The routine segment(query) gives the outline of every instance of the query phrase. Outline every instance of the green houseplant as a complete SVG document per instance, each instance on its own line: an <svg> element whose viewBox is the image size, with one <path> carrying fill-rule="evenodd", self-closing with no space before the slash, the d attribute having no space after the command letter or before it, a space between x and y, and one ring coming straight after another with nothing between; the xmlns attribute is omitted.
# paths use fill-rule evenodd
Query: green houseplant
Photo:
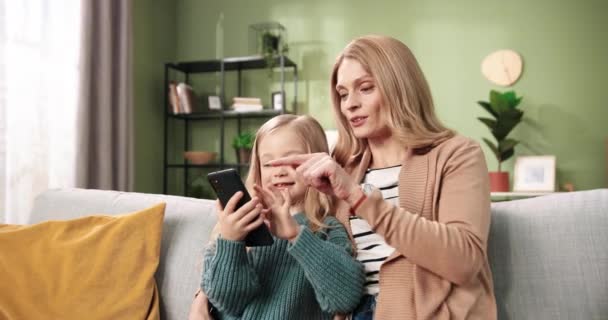
<svg viewBox="0 0 608 320"><path fill-rule="evenodd" d="M520 142L508 137L509 133L520 123L523 116L523 111L517 108L523 97L518 97L514 91L509 91L502 93L491 89L489 97L489 101L478 101L478 104L486 110L492 117L477 117L481 122L489 128L496 142L483 137L483 140L492 151L496 158L498 163L498 172L490 172L491 191L509 191L509 177L508 172L502 172L502 163L510 158L514 155L514 148Z"/></svg>
<svg viewBox="0 0 608 320"><path fill-rule="evenodd" d="M206 178L202 175L198 175L193 179L189 182L187 191L186 195L190 197L198 198L203 199L215 199L215 194L209 185Z"/></svg>
<svg viewBox="0 0 608 320"><path fill-rule="evenodd" d="M238 163L243 164L249 163L250 158L251 156L251 152L255 138L254 134L250 132L245 132L237 135L233 140L232 145L236 152Z"/></svg>
<svg viewBox="0 0 608 320"><path fill-rule="evenodd" d="M268 69L268 77L272 76L272 72L275 65L275 57L278 55L285 55L288 51L288 46L282 39L280 34L273 33L272 31L266 31L261 33L260 40L261 41L262 55L263 56Z"/></svg>

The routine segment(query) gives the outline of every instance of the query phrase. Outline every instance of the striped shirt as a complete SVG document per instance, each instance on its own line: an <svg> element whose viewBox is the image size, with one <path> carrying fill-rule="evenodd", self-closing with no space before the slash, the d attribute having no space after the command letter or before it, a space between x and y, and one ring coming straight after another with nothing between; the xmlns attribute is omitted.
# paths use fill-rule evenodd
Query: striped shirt
<svg viewBox="0 0 608 320"><path fill-rule="evenodd" d="M371 227L367 221L356 216L351 216L350 221L353 237L355 241L357 249L357 259L364 264L366 275L366 293L374 295L379 293L379 271L382 264L395 250L392 246L388 245L382 236L372 231ZM363 183L371 184L380 190L385 200L399 207L398 188L398 181L401 165L386 168L372 169L368 169L364 178Z"/></svg>

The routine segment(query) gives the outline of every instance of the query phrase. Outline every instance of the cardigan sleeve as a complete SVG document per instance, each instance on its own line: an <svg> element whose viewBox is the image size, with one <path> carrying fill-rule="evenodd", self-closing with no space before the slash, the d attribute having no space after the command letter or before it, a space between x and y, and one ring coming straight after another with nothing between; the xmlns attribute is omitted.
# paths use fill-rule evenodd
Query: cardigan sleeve
<svg viewBox="0 0 608 320"><path fill-rule="evenodd" d="M419 215L408 212L404 209L392 205L384 200L380 192L376 189L359 207L356 213L367 221L374 231L384 236L386 242L412 262L458 285L465 284L479 272L485 260L490 220L490 198L488 173L483 153L478 144L472 141L468 141L451 150L442 150L450 153L441 173L439 192L437 207L437 221L431 221Z"/></svg>

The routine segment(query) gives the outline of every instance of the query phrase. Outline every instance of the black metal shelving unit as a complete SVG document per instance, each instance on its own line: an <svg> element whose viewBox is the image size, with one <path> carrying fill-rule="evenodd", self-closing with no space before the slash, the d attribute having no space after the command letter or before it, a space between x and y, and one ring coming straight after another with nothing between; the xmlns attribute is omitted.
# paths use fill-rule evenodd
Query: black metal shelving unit
<svg viewBox="0 0 608 320"><path fill-rule="evenodd" d="M163 193L168 194L168 169L183 169L184 195L187 195L189 171L190 168L206 168L217 169L234 168L239 169L248 167L248 164L226 163L224 142L225 134L225 120L237 120L237 133L241 134L241 123L243 119L267 118L286 113L297 113L297 90L298 74L297 65L285 55L275 56L274 67L280 71L280 91L285 93L285 72L289 70L293 71L294 92L292 105L294 110L287 110L285 100L281 110L265 110L254 112L238 112L226 110L225 100L225 80L227 72L237 72L237 95L242 96L242 72L247 70L264 69L268 67L266 60L261 56L238 57L216 60L196 61L173 63L166 63L164 67L164 86L165 90L164 99L164 151L163 174ZM183 73L186 81L189 85L190 75L194 74L220 72L220 97L223 104L223 110L185 114L174 114L169 112L168 89L170 74L171 70ZM184 121L184 151L190 150L191 146L190 122L199 121L219 121L220 125L219 139L220 137L219 163L200 165L189 164L185 158L182 163L168 163L168 149L169 121Z"/></svg>

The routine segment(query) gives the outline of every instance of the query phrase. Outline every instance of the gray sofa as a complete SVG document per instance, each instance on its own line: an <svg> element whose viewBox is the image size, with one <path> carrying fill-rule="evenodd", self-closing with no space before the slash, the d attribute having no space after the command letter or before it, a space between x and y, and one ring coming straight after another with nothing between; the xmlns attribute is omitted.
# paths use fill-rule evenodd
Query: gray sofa
<svg viewBox="0 0 608 320"><path fill-rule="evenodd" d="M499 319L608 319L608 234L608 190L587 191L553 195L530 199L496 203L492 205L492 225L488 251L494 277ZM161 297L161 319L176 320L186 319L193 294L199 282L202 249L216 220L213 201L172 196L77 189L48 190L37 198L27 222L35 223L52 219L70 219L93 213L116 214L139 210L161 202L167 203L161 251L161 261L156 277Z"/></svg>
<svg viewBox="0 0 608 320"><path fill-rule="evenodd" d="M492 203L492 222L488 250L489 258L493 274L499 320L542 319L608 319L608 189L557 194L521 200Z"/></svg>

